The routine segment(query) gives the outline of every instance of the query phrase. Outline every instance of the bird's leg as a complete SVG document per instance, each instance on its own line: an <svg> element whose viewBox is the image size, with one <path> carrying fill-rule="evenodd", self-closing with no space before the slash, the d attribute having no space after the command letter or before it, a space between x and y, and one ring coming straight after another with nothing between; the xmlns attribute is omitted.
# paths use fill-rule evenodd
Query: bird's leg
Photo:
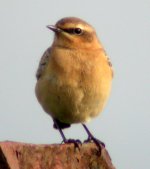
<svg viewBox="0 0 150 169"><path fill-rule="evenodd" d="M101 146L105 147L105 144L101 141L94 137L85 124L82 124L84 128L88 135L88 139L83 142L89 142L93 141L99 149L100 152L101 150Z"/></svg>
<svg viewBox="0 0 150 169"><path fill-rule="evenodd" d="M81 141L79 140L70 139L66 139L66 138L63 132L61 127L60 127L58 122L56 121L58 120L53 119L55 127L59 130L60 133L63 140L62 142L67 143L73 143L75 146L76 147L79 149L79 144L81 144Z"/></svg>
<svg viewBox="0 0 150 169"><path fill-rule="evenodd" d="M63 140L64 144L67 140L62 130L59 126L56 120L54 119L53 118L54 124L59 131Z"/></svg>

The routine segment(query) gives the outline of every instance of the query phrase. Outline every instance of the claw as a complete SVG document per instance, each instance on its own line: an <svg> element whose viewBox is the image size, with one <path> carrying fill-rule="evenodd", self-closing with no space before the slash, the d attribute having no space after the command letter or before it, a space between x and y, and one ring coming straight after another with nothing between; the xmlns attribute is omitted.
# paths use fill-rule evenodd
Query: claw
<svg viewBox="0 0 150 169"><path fill-rule="evenodd" d="M94 142L96 146L97 146L99 151L97 151L101 154L102 147L105 147L105 144L101 141L97 139L94 137L88 137L88 139L84 141L84 143L93 142Z"/></svg>
<svg viewBox="0 0 150 169"><path fill-rule="evenodd" d="M77 147L80 151L80 145L82 145L82 142L79 140L69 139L67 139L62 142L67 143L69 143L67 144L73 143L76 149Z"/></svg>
<svg viewBox="0 0 150 169"><path fill-rule="evenodd" d="M83 142L85 143L92 142L96 143L95 144L98 148L98 154L101 155L102 146L103 147L105 147L105 144L101 141L94 137L88 129L85 124L82 124L88 135L88 139Z"/></svg>
<svg viewBox="0 0 150 169"><path fill-rule="evenodd" d="M94 137L88 137L88 139L83 142L85 143L92 142L93 141L97 146L98 144L101 145L103 147L105 147L105 144L101 141Z"/></svg>

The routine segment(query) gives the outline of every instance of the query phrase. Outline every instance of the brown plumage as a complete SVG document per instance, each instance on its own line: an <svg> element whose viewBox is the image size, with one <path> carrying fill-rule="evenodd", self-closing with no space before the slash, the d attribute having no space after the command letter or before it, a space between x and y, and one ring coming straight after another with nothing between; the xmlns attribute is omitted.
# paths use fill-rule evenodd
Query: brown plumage
<svg viewBox="0 0 150 169"><path fill-rule="evenodd" d="M53 43L51 47L47 49L41 59L38 70L36 75L37 79L36 90L36 95L39 102L45 111L54 119L55 128L64 128L63 125L69 126L69 124L76 123L83 123L89 121L94 117L98 115L103 109L110 93L113 73L111 64L100 42L97 37L96 33L93 27L81 19L72 17L67 17L69 18L64 18L58 21L55 26L48 26L48 28L54 31L55 35Z"/></svg>

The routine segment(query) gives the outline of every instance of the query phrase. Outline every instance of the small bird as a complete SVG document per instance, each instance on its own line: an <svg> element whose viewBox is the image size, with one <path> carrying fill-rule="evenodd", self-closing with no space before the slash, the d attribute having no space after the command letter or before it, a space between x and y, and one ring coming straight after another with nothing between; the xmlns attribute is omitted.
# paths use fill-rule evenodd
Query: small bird
<svg viewBox="0 0 150 169"><path fill-rule="evenodd" d="M59 130L63 140L63 142L67 143L76 141L70 139L66 139L62 129L66 128L75 123L81 123L88 135L87 141L93 141L97 145L102 144L102 142L94 137L88 129L85 124L87 122L98 115L103 109L110 93L113 75L112 65L103 48L98 38L94 29L91 25L79 18L73 17L67 17L58 21L54 26L50 25L46 27L51 30L55 33L54 40L51 46L46 50L41 59L39 65L36 75L37 81L35 90L37 98L46 113L48 113L52 118L54 122L54 128Z"/></svg>

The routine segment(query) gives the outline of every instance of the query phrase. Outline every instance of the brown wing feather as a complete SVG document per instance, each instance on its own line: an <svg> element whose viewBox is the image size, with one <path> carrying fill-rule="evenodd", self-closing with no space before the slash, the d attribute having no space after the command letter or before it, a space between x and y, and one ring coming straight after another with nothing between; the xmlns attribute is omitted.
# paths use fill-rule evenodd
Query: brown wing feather
<svg viewBox="0 0 150 169"><path fill-rule="evenodd" d="M112 78L114 76L114 72L113 69L112 64L109 58L107 56L107 61L109 66L110 66L112 73Z"/></svg>
<svg viewBox="0 0 150 169"><path fill-rule="evenodd" d="M41 77L44 70L48 62L50 55L50 50L52 49L48 48L44 53L39 63L38 70L37 68L36 76L37 80Z"/></svg>

